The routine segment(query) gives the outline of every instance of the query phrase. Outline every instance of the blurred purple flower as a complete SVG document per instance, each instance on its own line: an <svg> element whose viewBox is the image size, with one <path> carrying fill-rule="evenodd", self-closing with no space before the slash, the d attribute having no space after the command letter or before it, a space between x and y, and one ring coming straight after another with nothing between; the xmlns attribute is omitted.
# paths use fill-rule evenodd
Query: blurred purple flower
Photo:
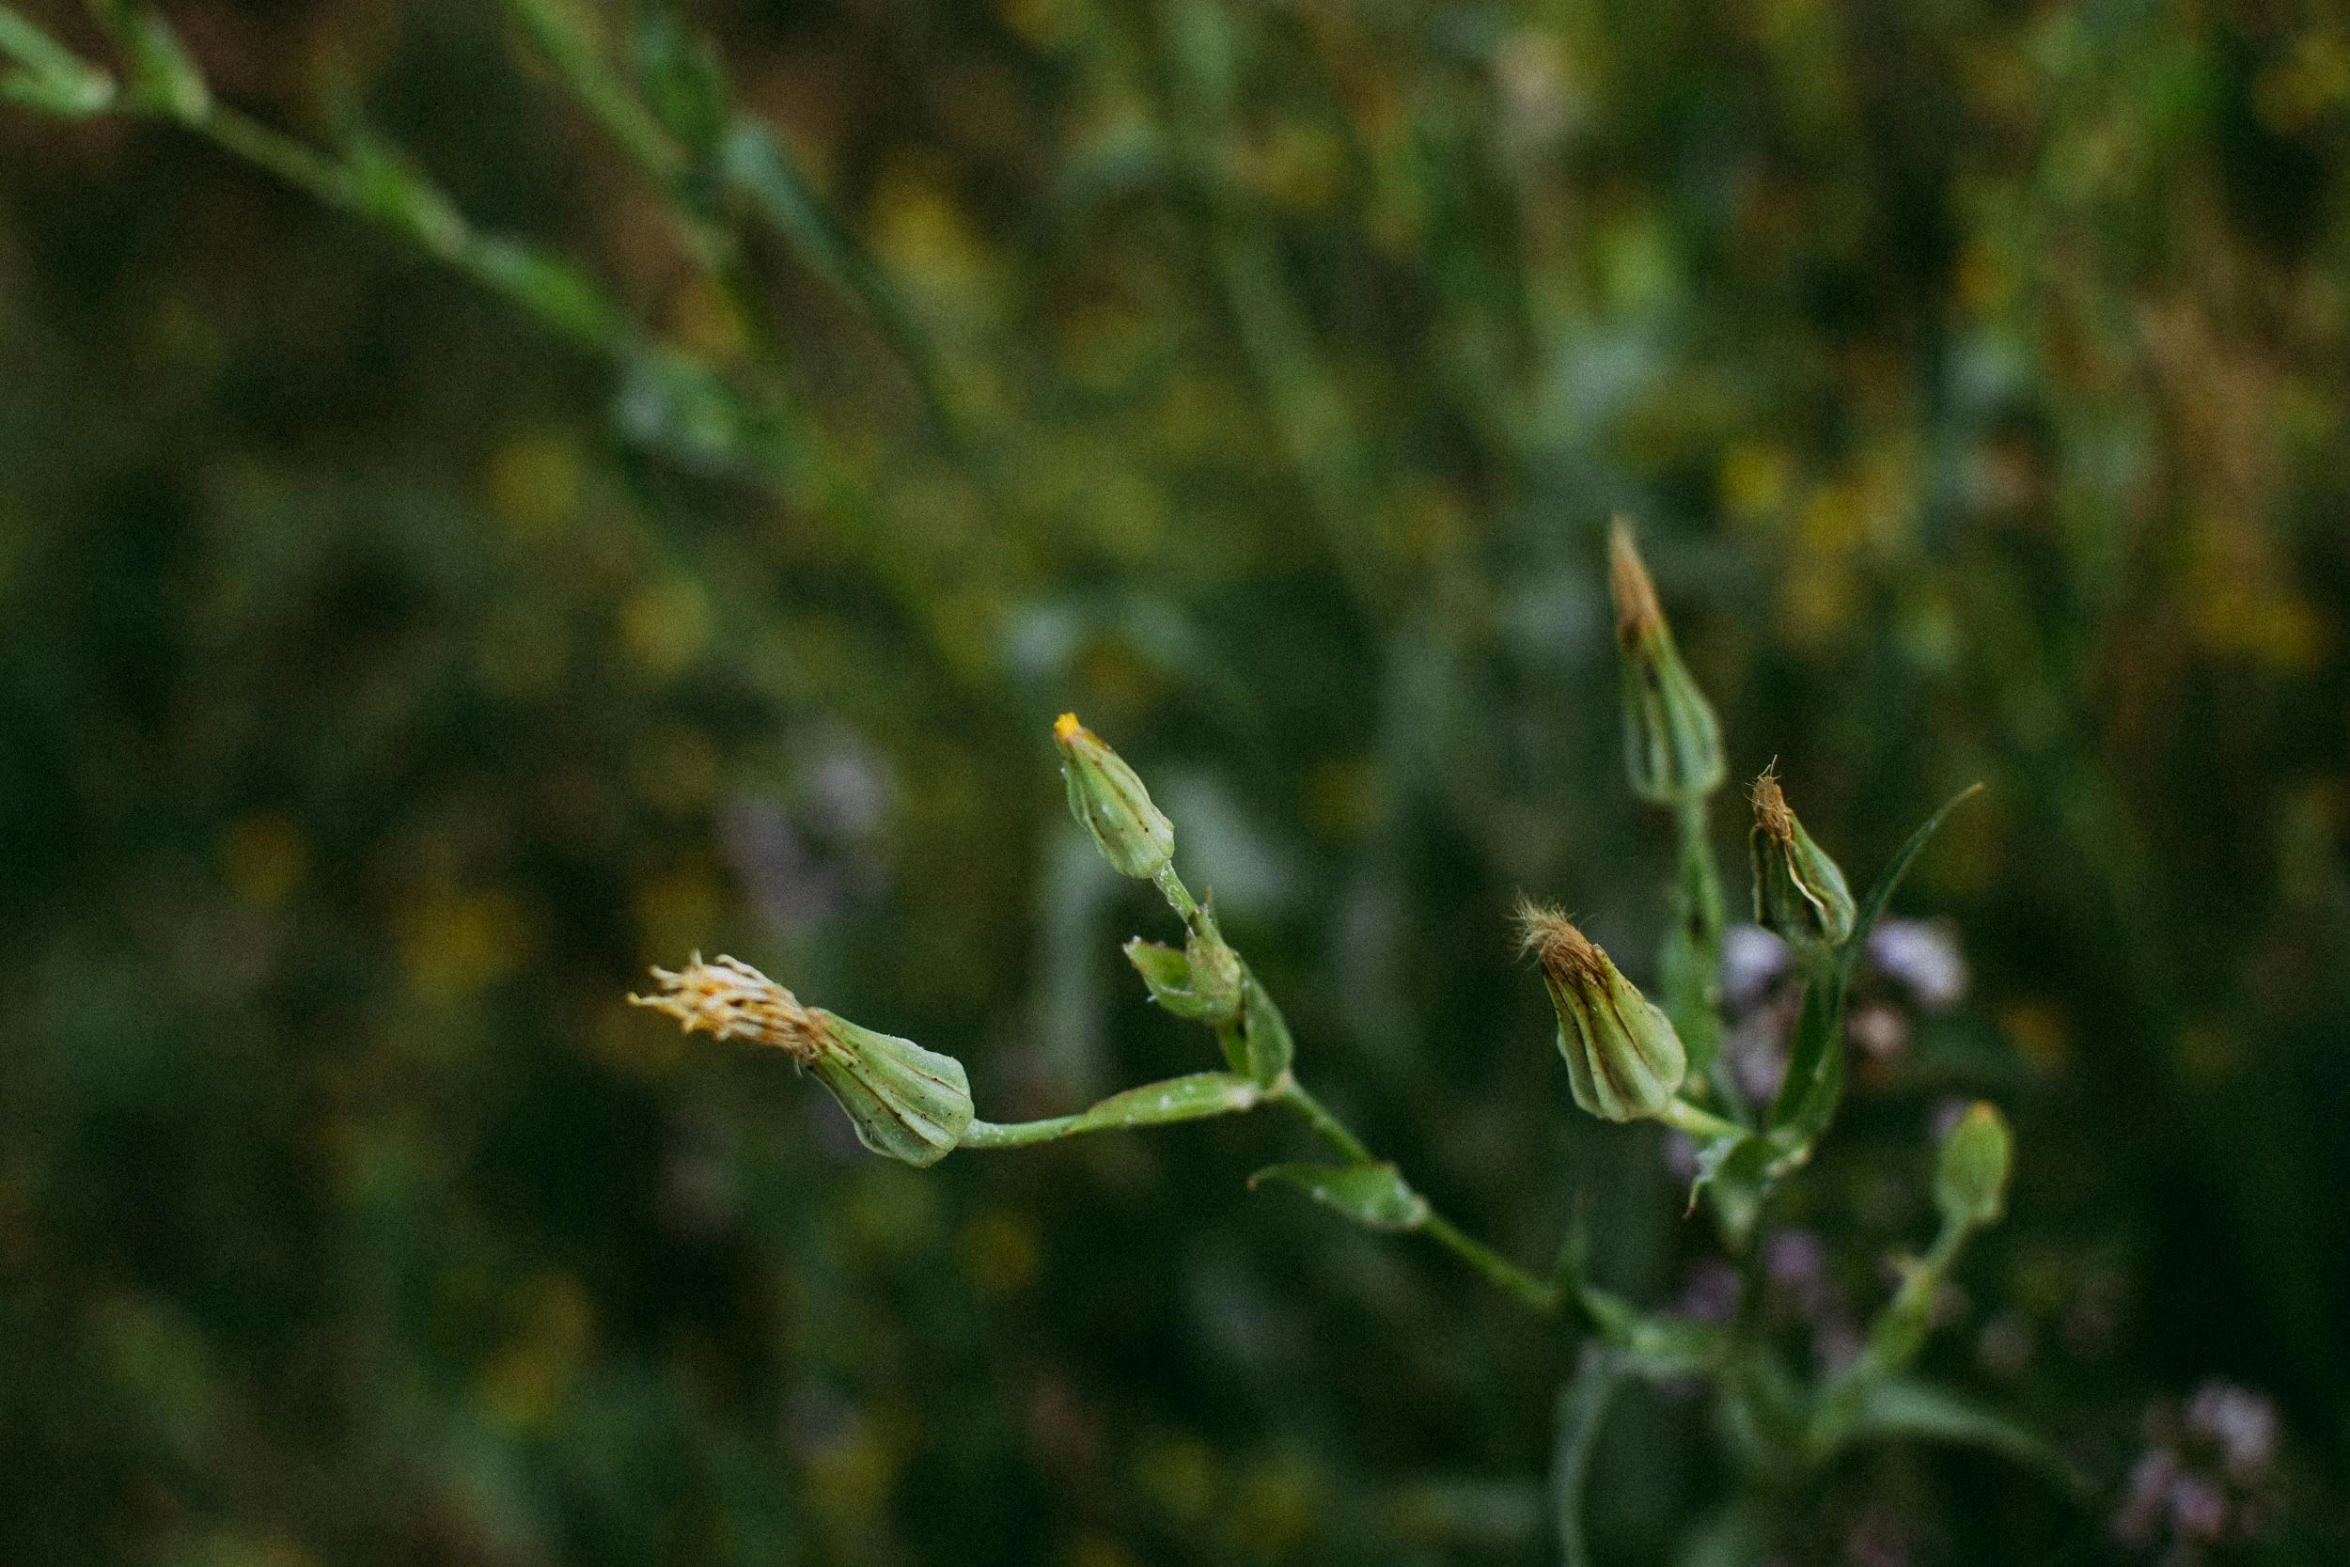
<svg viewBox="0 0 2350 1567"><path fill-rule="evenodd" d="M837 870L818 864L788 814L779 806L763 798L741 794L727 803L718 822L719 842L724 858L748 898L766 920L788 931L823 923L838 910L842 886Z"/></svg>
<svg viewBox="0 0 2350 1567"><path fill-rule="evenodd" d="M1676 1307L1680 1314L1697 1321L1716 1324L1727 1323L1735 1313L1742 1290L1742 1282L1738 1271L1724 1260L1710 1258L1699 1261L1689 1271Z"/></svg>
<svg viewBox="0 0 2350 1567"><path fill-rule="evenodd" d="M1866 956L1884 974L1907 989L1917 1006L1930 1013L1946 1010L1964 998L1969 984L1969 971L1954 935L1942 923L1889 917L1876 924L1866 942Z"/></svg>
<svg viewBox="0 0 2350 1567"><path fill-rule="evenodd" d="M2134 1464L2123 1490L2123 1498L2112 1524L2113 1533L2122 1543L2142 1548L2151 1545L2168 1512L2169 1493L2178 1473L2177 1456L2168 1449L2159 1447L2143 1452Z"/></svg>
<svg viewBox="0 0 2350 1567"><path fill-rule="evenodd" d="M2213 1381L2201 1385L2189 1399L2185 1413L2186 1430L2218 1446L2229 1478L2240 1485L2253 1485L2263 1478L2274 1455L2278 1432L2277 1412L2271 1400L2235 1384Z"/></svg>
<svg viewBox="0 0 2350 1567"><path fill-rule="evenodd" d="M1767 1104L1775 1098L1787 1072L1789 1038L1800 1003L1800 992L1792 986L1739 1020L1724 1037L1720 1050L1738 1092L1755 1105Z"/></svg>
<svg viewBox="0 0 2350 1567"><path fill-rule="evenodd" d="M2032 1352L2034 1336L2029 1319L2017 1311L2007 1310L1993 1317L1984 1327L1978 1343L1977 1358L1986 1371L2003 1379L2018 1374L2028 1362Z"/></svg>
<svg viewBox="0 0 2350 1567"><path fill-rule="evenodd" d="M1743 923L1731 925L1724 931L1719 976L1725 1004L1733 1015L1744 1015L1765 1001L1774 982L1790 968L1791 949L1776 935L1758 925Z"/></svg>
<svg viewBox="0 0 2350 1567"><path fill-rule="evenodd" d="M1913 1557L1909 1539L1910 1527L1900 1516L1878 1508L1870 1508L1855 1521L1846 1537L1844 1560L1850 1567L1910 1567Z"/></svg>
<svg viewBox="0 0 2350 1567"><path fill-rule="evenodd" d="M861 838L875 834L883 825L893 793L892 780L887 771L857 748L845 747L831 752L815 769L808 781L805 815L809 828L828 837Z"/></svg>
<svg viewBox="0 0 2350 1567"><path fill-rule="evenodd" d="M2170 1512L2172 1525L2180 1536L2197 1541L2214 1542L2226 1536L2231 1512L2225 1490L2217 1481L2201 1474L2187 1473L2179 1476L2170 1487Z"/></svg>
<svg viewBox="0 0 2350 1567"><path fill-rule="evenodd" d="M2249 1539L2263 1531L2276 1500L2266 1481L2280 1435L2274 1405L2265 1395L2215 1380L2196 1389L2182 1413L2167 1402L2149 1406L2145 1418L2148 1446L2134 1462L2110 1525L2114 1537L2123 1544L2147 1551L2166 1546L2160 1558L2165 1564L2202 1562L2205 1547Z"/></svg>
<svg viewBox="0 0 2350 1567"><path fill-rule="evenodd" d="M1854 1009L1847 1023L1847 1035L1871 1058L1882 1061L1898 1056L1908 1045L1910 1034L1909 1020L1895 1007L1881 1003L1869 1003Z"/></svg>

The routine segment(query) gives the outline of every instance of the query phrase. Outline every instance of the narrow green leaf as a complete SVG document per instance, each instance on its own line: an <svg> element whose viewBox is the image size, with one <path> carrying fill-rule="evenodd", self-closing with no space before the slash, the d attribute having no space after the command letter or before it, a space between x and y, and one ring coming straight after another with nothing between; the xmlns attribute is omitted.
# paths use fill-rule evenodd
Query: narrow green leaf
<svg viewBox="0 0 2350 1567"><path fill-rule="evenodd" d="M1845 1060L1842 1037L1844 1003L1853 970L1871 929L1917 856L1952 810L1983 787L1976 783L1946 801L1905 842L1856 911L1852 935L1838 950L1828 972L1811 977L1791 1050L1789 1071L1769 1117L1774 1132L1787 1132L1774 1175L1801 1163L1832 1121L1843 1087Z"/></svg>
<svg viewBox="0 0 2350 1567"><path fill-rule="evenodd" d="M1429 1217L1429 1203L1409 1187L1394 1164L1382 1163L1344 1166L1293 1163L1264 1167L1249 1178L1250 1188L1269 1181L1296 1187L1321 1203L1370 1228L1389 1231L1409 1231L1419 1228Z"/></svg>
<svg viewBox="0 0 2350 1567"><path fill-rule="evenodd" d="M575 0L508 0L508 7L534 39L551 67L596 120L639 166L663 181L674 177L682 163L679 151L656 116L644 106L610 63L596 15Z"/></svg>
<svg viewBox="0 0 2350 1567"><path fill-rule="evenodd" d="M1123 1091L1074 1116L1067 1130L1069 1134L1183 1122L1253 1109L1262 1095L1255 1082L1237 1074L1212 1072L1188 1075Z"/></svg>
<svg viewBox="0 0 2350 1567"><path fill-rule="evenodd" d="M1862 1388L1847 1431L1852 1440L1916 1439L1979 1449L2003 1456L2078 1494L2088 1489L2086 1480L2051 1444L2016 1421L1961 1394L1916 1379L1894 1378Z"/></svg>
<svg viewBox="0 0 2350 1567"><path fill-rule="evenodd" d="M1294 1042L1279 1008L1252 973L1247 979L1243 1015L1242 1052L1246 1069L1258 1084L1269 1088L1290 1070L1294 1055Z"/></svg>
<svg viewBox="0 0 2350 1567"><path fill-rule="evenodd" d="M1848 979L1869 934L1918 855L1953 809L1986 787L1980 781L1958 792L1941 806L1906 841L1857 908L1853 934L1839 953L1839 979Z"/></svg>

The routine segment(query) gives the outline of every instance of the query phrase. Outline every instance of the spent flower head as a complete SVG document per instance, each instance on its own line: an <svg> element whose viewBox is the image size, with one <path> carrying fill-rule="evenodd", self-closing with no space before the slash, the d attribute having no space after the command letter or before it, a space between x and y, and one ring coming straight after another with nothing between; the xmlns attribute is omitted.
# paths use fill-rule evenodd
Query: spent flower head
<svg viewBox="0 0 2350 1567"><path fill-rule="evenodd" d="M1802 951L1814 953L1839 946L1851 936L1856 918L1855 904L1841 869L1811 838L1787 803L1773 768L1767 768L1751 788L1754 824L1750 838L1756 921Z"/></svg>
<svg viewBox="0 0 2350 1567"><path fill-rule="evenodd" d="M784 1050L829 1090L848 1115L861 1142L872 1151L921 1167L935 1162L956 1146L974 1116L966 1071L959 1061L906 1040L867 1029L820 1008L805 1007L792 993L750 965L727 955L706 963L696 954L683 971L651 970L658 986L652 995L630 995L630 1002L674 1016L686 1032L705 1031L719 1038L771 1045Z"/></svg>
<svg viewBox="0 0 2350 1567"><path fill-rule="evenodd" d="M1610 581L1616 612L1625 717L1625 758L1633 792L1652 803L1669 804L1702 799L1722 783L1727 770L1718 721L1680 657L1650 579L1626 524L1619 518L1611 531Z"/></svg>
<svg viewBox="0 0 2350 1567"><path fill-rule="evenodd" d="M1522 949L1537 960L1559 1021L1558 1044L1567 1065L1574 1099L1584 1111L1604 1119L1622 1122L1658 1116L1679 1089L1688 1067L1684 1047L1670 1020L1624 977L1602 948L1587 938L1558 910L1522 901L1517 912Z"/></svg>

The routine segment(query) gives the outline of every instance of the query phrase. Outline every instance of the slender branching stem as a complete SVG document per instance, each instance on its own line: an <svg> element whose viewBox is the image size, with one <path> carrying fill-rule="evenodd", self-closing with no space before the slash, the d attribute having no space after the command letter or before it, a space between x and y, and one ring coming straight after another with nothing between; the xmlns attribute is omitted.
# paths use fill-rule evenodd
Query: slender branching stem
<svg viewBox="0 0 2350 1567"><path fill-rule="evenodd" d="M1418 1230L1455 1255L1488 1282L1536 1312L1555 1315L1562 1305L1559 1291L1516 1266L1431 1208ZM1368 1147L1293 1077L1287 1077L1268 1097L1273 1102L1286 1105L1305 1120L1315 1133L1351 1163L1377 1162Z"/></svg>
<svg viewBox="0 0 2350 1567"><path fill-rule="evenodd" d="M1554 1286L1538 1280L1485 1245L1462 1232L1450 1221L1432 1209L1421 1229L1428 1237L1452 1252L1488 1282L1532 1310L1545 1315L1558 1315L1562 1305L1562 1293Z"/></svg>
<svg viewBox="0 0 2350 1567"><path fill-rule="evenodd" d="M1657 1118L1666 1125L1701 1139L1745 1136L1749 1129L1736 1122L1696 1107L1676 1097L1668 1102Z"/></svg>
<svg viewBox="0 0 2350 1567"><path fill-rule="evenodd" d="M1344 1158L1353 1163L1374 1163L1374 1157L1365 1144L1292 1076L1284 1079L1271 1098L1289 1107L1306 1121L1310 1128Z"/></svg>
<svg viewBox="0 0 2350 1567"><path fill-rule="evenodd" d="M1056 1140L1070 1134L1081 1118L1077 1113L1045 1119L1010 1123L996 1123L975 1119L966 1126L957 1146L966 1149L999 1149L1025 1147Z"/></svg>

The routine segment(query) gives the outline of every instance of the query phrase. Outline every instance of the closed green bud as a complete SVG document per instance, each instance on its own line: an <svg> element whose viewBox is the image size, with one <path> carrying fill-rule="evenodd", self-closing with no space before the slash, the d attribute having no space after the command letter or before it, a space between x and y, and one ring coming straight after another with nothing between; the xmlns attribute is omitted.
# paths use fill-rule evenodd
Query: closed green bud
<svg viewBox="0 0 2350 1567"><path fill-rule="evenodd" d="M1223 940L1210 912L1204 907L1191 923L1185 947L1194 993L1200 997L1206 1010L1206 1021L1220 1024L1238 1016L1243 1000L1246 972L1238 953Z"/></svg>
<svg viewBox="0 0 2350 1567"><path fill-rule="evenodd" d="M706 1031L721 1039L742 1039L782 1048L821 1082L846 1111L860 1141L872 1151L919 1167L934 1163L957 1145L974 1114L967 1076L961 1063L904 1039L866 1029L819 1008L804 1007L791 993L749 965L727 956L706 964L696 955L683 972L652 969L659 988L650 996L630 996L630 1002L675 1016L687 1032Z"/></svg>
<svg viewBox="0 0 2350 1567"><path fill-rule="evenodd" d="M1851 937L1857 911L1841 869L1811 838L1788 805L1774 773L1766 770L1753 787L1754 825L1750 839L1756 921L1804 952L1840 946Z"/></svg>
<svg viewBox="0 0 2350 1567"><path fill-rule="evenodd" d="M1154 879L1172 863L1173 825L1153 804L1141 780L1123 760L1069 712L1057 719L1053 735L1062 755L1062 769L1072 814L1087 830L1106 859L1120 874L1139 879Z"/></svg>
<svg viewBox="0 0 2350 1567"><path fill-rule="evenodd" d="M1726 764L1717 717L1679 656L1650 579L1625 523L1618 519L1611 534L1611 587L1616 611L1625 720L1625 756L1631 787L1642 799L1663 805L1703 799L1726 778Z"/></svg>
<svg viewBox="0 0 2350 1567"><path fill-rule="evenodd" d="M1205 937L1195 929L1182 952L1138 937L1126 944L1125 951L1155 1001L1175 1015L1216 1027L1238 1019L1243 1001L1245 974L1237 954L1211 931Z"/></svg>
<svg viewBox="0 0 2350 1567"><path fill-rule="evenodd" d="M1999 1110L1987 1101L1974 1103L1944 1140L1939 1153L1935 1182L1936 1204L1946 1221L1975 1229L1995 1222L2003 1212L2012 1159L2012 1134Z"/></svg>
<svg viewBox="0 0 2350 1567"><path fill-rule="evenodd" d="M1537 959L1558 1018L1558 1045L1567 1064L1574 1101L1588 1113L1621 1123L1655 1116L1672 1100L1686 1073L1686 1052L1670 1020L1622 975L1604 951L1555 910L1524 903L1518 914L1523 949Z"/></svg>

